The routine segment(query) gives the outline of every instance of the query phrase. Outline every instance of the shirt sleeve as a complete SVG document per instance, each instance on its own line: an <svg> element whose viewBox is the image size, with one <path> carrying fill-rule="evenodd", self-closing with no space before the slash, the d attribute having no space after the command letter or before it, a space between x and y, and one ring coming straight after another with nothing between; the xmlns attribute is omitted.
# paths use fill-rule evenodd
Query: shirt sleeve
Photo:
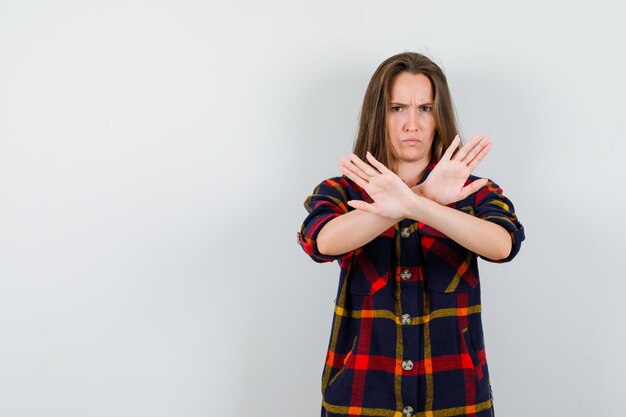
<svg viewBox="0 0 626 417"><path fill-rule="evenodd" d="M341 261L351 256L355 252L353 251L340 255L326 255L319 252L316 239L320 231L326 223L343 214L349 212L347 188L348 184L345 178L341 177L337 177L325 180L315 187L312 194L308 196L304 202L304 206L308 213L298 233L298 242L305 252L315 261L319 263L331 262L335 260Z"/></svg>
<svg viewBox="0 0 626 417"><path fill-rule="evenodd" d="M515 212L514 206L511 200L504 196L503 191L496 183L488 178L488 183L477 192L474 204L475 208L475 216L482 219L493 222L505 228L510 234L512 241L512 246L510 254L505 259L495 260L478 255L481 258L487 261L495 263L503 263L511 261L517 254L521 247L521 243L525 238L524 227L520 222Z"/></svg>

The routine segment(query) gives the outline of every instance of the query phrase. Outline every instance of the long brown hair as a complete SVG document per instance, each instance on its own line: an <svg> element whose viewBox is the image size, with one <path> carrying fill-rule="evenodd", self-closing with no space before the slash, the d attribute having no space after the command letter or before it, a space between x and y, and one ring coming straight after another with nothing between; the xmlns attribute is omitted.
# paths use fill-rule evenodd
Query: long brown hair
<svg viewBox="0 0 626 417"><path fill-rule="evenodd" d="M433 110L436 126L435 136L431 147L430 162L438 162L458 132L456 117L446 77L440 67L424 55L412 52L405 52L390 57L381 63L371 78L366 91L360 115L359 127L353 151L362 161L367 161L365 153L369 150L372 155L391 170L397 173L397 156L394 151L387 133L386 118L388 110L390 89L393 81L397 75L403 72L425 75L432 84L434 97ZM461 142L455 152L462 146Z"/></svg>

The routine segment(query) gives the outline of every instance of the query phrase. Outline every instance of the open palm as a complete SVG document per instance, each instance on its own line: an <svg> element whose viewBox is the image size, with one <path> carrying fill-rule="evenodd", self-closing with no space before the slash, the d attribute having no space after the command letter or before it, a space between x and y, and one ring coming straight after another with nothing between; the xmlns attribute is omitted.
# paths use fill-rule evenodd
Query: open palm
<svg viewBox="0 0 626 417"><path fill-rule="evenodd" d="M451 158L460 141L460 137L457 135L440 160L430 173L425 181L411 190L419 189L420 193L424 196L443 205L447 205L461 200L477 191L487 183L487 179L478 179L467 185L465 183L471 173L491 149L491 143L487 135L481 137L476 135Z"/></svg>

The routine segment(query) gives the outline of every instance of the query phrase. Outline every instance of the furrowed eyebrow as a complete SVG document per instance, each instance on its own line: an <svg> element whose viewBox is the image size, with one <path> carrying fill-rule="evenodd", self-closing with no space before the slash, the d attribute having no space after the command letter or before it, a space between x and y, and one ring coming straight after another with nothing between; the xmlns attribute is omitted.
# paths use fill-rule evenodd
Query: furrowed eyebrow
<svg viewBox="0 0 626 417"><path fill-rule="evenodd" d="M405 106L408 104L396 102L390 102L389 105L396 106ZM423 104L419 104L418 107L425 106L433 106L433 103L421 103Z"/></svg>

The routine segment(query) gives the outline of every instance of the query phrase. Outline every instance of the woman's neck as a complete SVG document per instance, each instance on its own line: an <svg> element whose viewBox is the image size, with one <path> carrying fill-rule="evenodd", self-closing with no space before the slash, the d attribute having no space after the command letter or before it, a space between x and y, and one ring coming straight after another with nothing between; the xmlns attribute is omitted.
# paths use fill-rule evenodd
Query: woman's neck
<svg viewBox="0 0 626 417"><path fill-rule="evenodd" d="M402 162L398 162L397 169L399 177L410 187L415 186L421 178L429 162L428 160L419 160L421 161L410 162L412 163Z"/></svg>

